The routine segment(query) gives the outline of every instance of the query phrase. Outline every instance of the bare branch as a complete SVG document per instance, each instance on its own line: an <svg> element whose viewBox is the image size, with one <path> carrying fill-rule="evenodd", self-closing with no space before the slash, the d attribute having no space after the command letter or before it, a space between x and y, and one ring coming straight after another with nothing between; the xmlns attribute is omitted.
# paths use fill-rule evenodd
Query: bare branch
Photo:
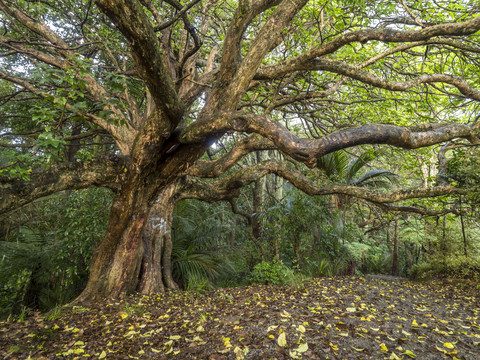
<svg viewBox="0 0 480 360"><path fill-rule="evenodd" d="M367 84L380 88L392 91L407 91L418 85L426 83L434 83L438 82L445 83L455 86L464 96L475 100L480 101L480 91L472 88L466 81L459 77L445 74L439 74L421 75L404 82L398 82L388 81L368 72L360 70L356 67L343 62L325 58L312 61L299 70L305 70L314 71L323 70L343 75L360 81Z"/></svg>
<svg viewBox="0 0 480 360"><path fill-rule="evenodd" d="M392 211L403 212L414 213L422 215L431 216L439 216L451 213L458 215L460 214L460 210L456 208L447 209L441 210L430 210L425 208L421 208L408 206L401 206L381 204L376 204L377 206L386 211Z"/></svg>

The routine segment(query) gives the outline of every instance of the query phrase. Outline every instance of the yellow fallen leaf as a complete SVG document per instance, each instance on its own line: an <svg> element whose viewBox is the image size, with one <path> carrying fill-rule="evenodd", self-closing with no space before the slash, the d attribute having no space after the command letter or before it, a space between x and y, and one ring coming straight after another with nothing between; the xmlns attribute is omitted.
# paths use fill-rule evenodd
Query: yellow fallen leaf
<svg viewBox="0 0 480 360"><path fill-rule="evenodd" d="M158 350L154 348L151 348L151 352L152 351L156 353L160 353L161 351L162 350Z"/></svg>
<svg viewBox="0 0 480 360"><path fill-rule="evenodd" d="M454 345L450 343L447 342L443 344L444 347L449 349L453 349L454 347Z"/></svg>
<svg viewBox="0 0 480 360"><path fill-rule="evenodd" d="M302 345L301 343L297 349L295 349L296 352L303 353L307 351L308 349L308 345L307 343L303 343Z"/></svg>
<svg viewBox="0 0 480 360"><path fill-rule="evenodd" d="M237 347L239 346L235 347L233 351L234 351L235 355L237 360L243 360L245 358L245 354L243 350L239 347Z"/></svg>
<svg viewBox="0 0 480 360"><path fill-rule="evenodd" d="M297 328L297 332L298 331L302 333L305 333L306 330L304 326L303 325L299 325Z"/></svg>
<svg viewBox="0 0 480 360"><path fill-rule="evenodd" d="M103 352L99 355L99 359L104 359L106 356L107 355L105 351L101 351Z"/></svg>
<svg viewBox="0 0 480 360"><path fill-rule="evenodd" d="M282 332L279 336L277 340L278 345L282 347L285 347L287 344L286 337L286 333L284 332Z"/></svg>
<svg viewBox="0 0 480 360"><path fill-rule="evenodd" d="M289 351L290 358L298 360L301 360L302 359L302 355L293 350L294 351L290 350Z"/></svg>
<svg viewBox="0 0 480 360"><path fill-rule="evenodd" d="M353 307L346 308L346 311L349 312L355 312L356 310L356 308L354 307Z"/></svg>
<svg viewBox="0 0 480 360"><path fill-rule="evenodd" d="M413 352L409 350L404 350L406 351L402 354L404 354L412 358L415 358L416 356Z"/></svg>
<svg viewBox="0 0 480 360"><path fill-rule="evenodd" d="M357 348L353 347L351 348L358 352L361 352L365 350L362 348Z"/></svg>
<svg viewBox="0 0 480 360"><path fill-rule="evenodd" d="M384 343L383 343L381 344L380 345L381 351L386 352L388 352L388 349Z"/></svg>
<svg viewBox="0 0 480 360"><path fill-rule="evenodd" d="M279 325L272 325L268 327L267 332L269 332L276 329L278 326Z"/></svg>
<svg viewBox="0 0 480 360"><path fill-rule="evenodd" d="M414 327L419 327L418 322L417 324L416 320L413 320L411 326Z"/></svg>
<svg viewBox="0 0 480 360"><path fill-rule="evenodd" d="M202 325L199 325L196 329L197 332L204 332L205 331Z"/></svg>
<svg viewBox="0 0 480 360"><path fill-rule="evenodd" d="M391 360L400 360L400 356L399 358L393 351L391 355L388 359Z"/></svg>
<svg viewBox="0 0 480 360"><path fill-rule="evenodd" d="M173 335L175 336L170 336L169 339L174 340L180 340L182 337L178 335Z"/></svg>

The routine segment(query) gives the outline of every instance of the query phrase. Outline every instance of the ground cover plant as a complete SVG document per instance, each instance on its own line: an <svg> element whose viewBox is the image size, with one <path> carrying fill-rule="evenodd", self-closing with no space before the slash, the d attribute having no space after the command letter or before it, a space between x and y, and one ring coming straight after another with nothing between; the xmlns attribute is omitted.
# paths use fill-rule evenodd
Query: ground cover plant
<svg viewBox="0 0 480 360"><path fill-rule="evenodd" d="M473 283L457 283L446 281L412 282L390 277L335 277L319 279L287 287L257 285L204 292L171 292L167 295L134 296L118 301L98 302L89 307L71 307L42 316L38 315L21 321L2 322L0 330L0 356L4 359L68 359L88 357L102 359L156 358L161 359L431 359L478 359L480 340L480 297Z"/></svg>

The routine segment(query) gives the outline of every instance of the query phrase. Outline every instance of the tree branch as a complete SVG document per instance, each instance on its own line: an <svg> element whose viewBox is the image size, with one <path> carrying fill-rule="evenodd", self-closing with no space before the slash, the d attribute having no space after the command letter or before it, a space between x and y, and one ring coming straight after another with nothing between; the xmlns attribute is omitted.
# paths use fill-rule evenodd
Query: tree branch
<svg viewBox="0 0 480 360"><path fill-rule="evenodd" d="M433 83L437 82L446 83L454 86L465 96L475 100L480 101L480 91L472 88L466 81L459 77L445 74L439 74L421 75L404 82L398 82L388 81L366 71L360 70L356 67L343 62L325 58L321 58L310 62L302 68L296 70L302 70L317 71L322 70L331 72L346 76L376 87L391 91L407 91L416 86L426 83Z"/></svg>
<svg viewBox="0 0 480 360"><path fill-rule="evenodd" d="M406 189L387 192L382 192L361 187L342 185L320 185L314 182L301 173L288 166L285 162L277 160L269 160L238 171L222 179L210 182L205 182L198 178L190 177L185 177L181 184L181 198L192 198L209 202L213 202L222 200L226 200L237 197L241 188L259 179L268 174L274 173L282 177L299 189L309 195L322 195L341 194L354 197L378 204L391 203L413 198L427 198L464 192L464 190L456 188L450 185L431 188L413 189Z"/></svg>
<svg viewBox="0 0 480 360"><path fill-rule="evenodd" d="M107 121L100 117L90 113L83 113L73 109L71 105L67 103L66 105L66 109L86 119L99 126L112 135L122 153L126 155L130 152L130 148L134 135L135 135L130 127L126 126L117 126ZM6 73L0 70L0 78L20 86L24 89L32 93L45 99L50 99L52 95L38 88L26 80Z"/></svg>
<svg viewBox="0 0 480 360"><path fill-rule="evenodd" d="M383 124L372 124L356 128L344 130L318 139L310 139L300 138L279 123L266 116L257 116L252 114L237 112L216 113L216 118L205 126L201 124L193 124L180 135L180 142L200 142L206 137L214 133L221 133L230 130L251 133L257 133L270 140L281 150L293 158L304 163L308 166L314 167L318 158L334 151L364 144L386 144L408 149L412 149L429 146L456 138L466 138L473 142L478 142L473 128L465 124L433 124L419 132L415 132L406 127Z"/></svg>
<svg viewBox="0 0 480 360"><path fill-rule="evenodd" d="M158 108L162 110L166 115L170 122L170 127L172 131L181 119L184 113L184 105L178 97L173 82L169 73L164 64L157 38L155 32L142 8L138 2L133 0L119 0L114 2L107 0L94 0L97 5L116 25L125 37L130 47L133 58L138 68L138 72L147 85Z"/></svg>
<svg viewBox="0 0 480 360"><path fill-rule="evenodd" d="M116 192L120 189L120 184L124 175L125 163L124 158L111 156L95 158L87 162L66 163L55 165L47 169L39 169L32 172L29 181L22 180L14 178L0 177L0 214L8 212L31 202L39 198L47 196L60 191L86 188L90 186L101 186L111 189Z"/></svg>
<svg viewBox="0 0 480 360"><path fill-rule="evenodd" d="M272 150L276 149L275 145L266 139L263 139L251 136L236 143L228 153L212 161L198 160L192 167L188 168L186 174L188 175L205 178L212 178L219 177L236 164L240 158L247 154L257 150Z"/></svg>
<svg viewBox="0 0 480 360"><path fill-rule="evenodd" d="M254 76L258 67L265 56L272 48L276 46L281 39L283 31L302 7L306 4L307 0L284 0L279 4L265 24L263 25L236 72L230 82L228 88L224 90L226 94L225 99L229 99L223 103L222 109L229 110L235 109L241 97L248 88L250 83Z"/></svg>
<svg viewBox="0 0 480 360"><path fill-rule="evenodd" d="M267 79L278 78L282 76L293 72L302 64L307 64L312 60L333 53L344 46L354 42L381 41L387 43L397 43L417 41L425 41L437 36L461 36L470 35L480 30L480 18L476 17L464 23L448 23L435 25L424 28L420 30L408 30L404 31L387 28L371 29L360 30L347 33L327 43L312 49L301 55L273 65L264 66L258 70L255 78Z"/></svg>
<svg viewBox="0 0 480 360"><path fill-rule="evenodd" d="M460 214L460 210L455 208L442 210L430 210L425 208L421 208L406 206L401 206L381 204L376 204L377 206L386 211L394 211L401 212L416 213L421 215L430 216L439 216L451 213L458 215Z"/></svg>

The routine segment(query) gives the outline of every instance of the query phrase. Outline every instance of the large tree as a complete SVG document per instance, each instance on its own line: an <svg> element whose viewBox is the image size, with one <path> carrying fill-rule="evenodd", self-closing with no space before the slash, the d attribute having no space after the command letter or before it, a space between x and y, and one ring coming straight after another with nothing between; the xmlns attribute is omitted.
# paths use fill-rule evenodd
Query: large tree
<svg viewBox="0 0 480 360"><path fill-rule="evenodd" d="M111 188L115 194L106 235L94 253L88 285L78 300L83 301L135 292L150 293L176 287L170 270L172 210L179 199L192 198L208 201L228 200L238 195L241 188L273 172L310 195L345 194L383 205L414 197L430 197L460 191L451 185L381 192L352 185L325 185L318 176L317 158L337 150L367 144L383 144L409 149L421 148L448 141L476 141L475 109L480 93L475 87L478 68L480 18L476 2L368 1L248 0L233 1L121 0L66 0L62 1L0 0L1 48L0 69L2 118L1 148L12 157L2 165L0 213L5 213L54 192L96 185ZM249 166L235 166L246 154L267 150L278 150L284 155Z"/></svg>

